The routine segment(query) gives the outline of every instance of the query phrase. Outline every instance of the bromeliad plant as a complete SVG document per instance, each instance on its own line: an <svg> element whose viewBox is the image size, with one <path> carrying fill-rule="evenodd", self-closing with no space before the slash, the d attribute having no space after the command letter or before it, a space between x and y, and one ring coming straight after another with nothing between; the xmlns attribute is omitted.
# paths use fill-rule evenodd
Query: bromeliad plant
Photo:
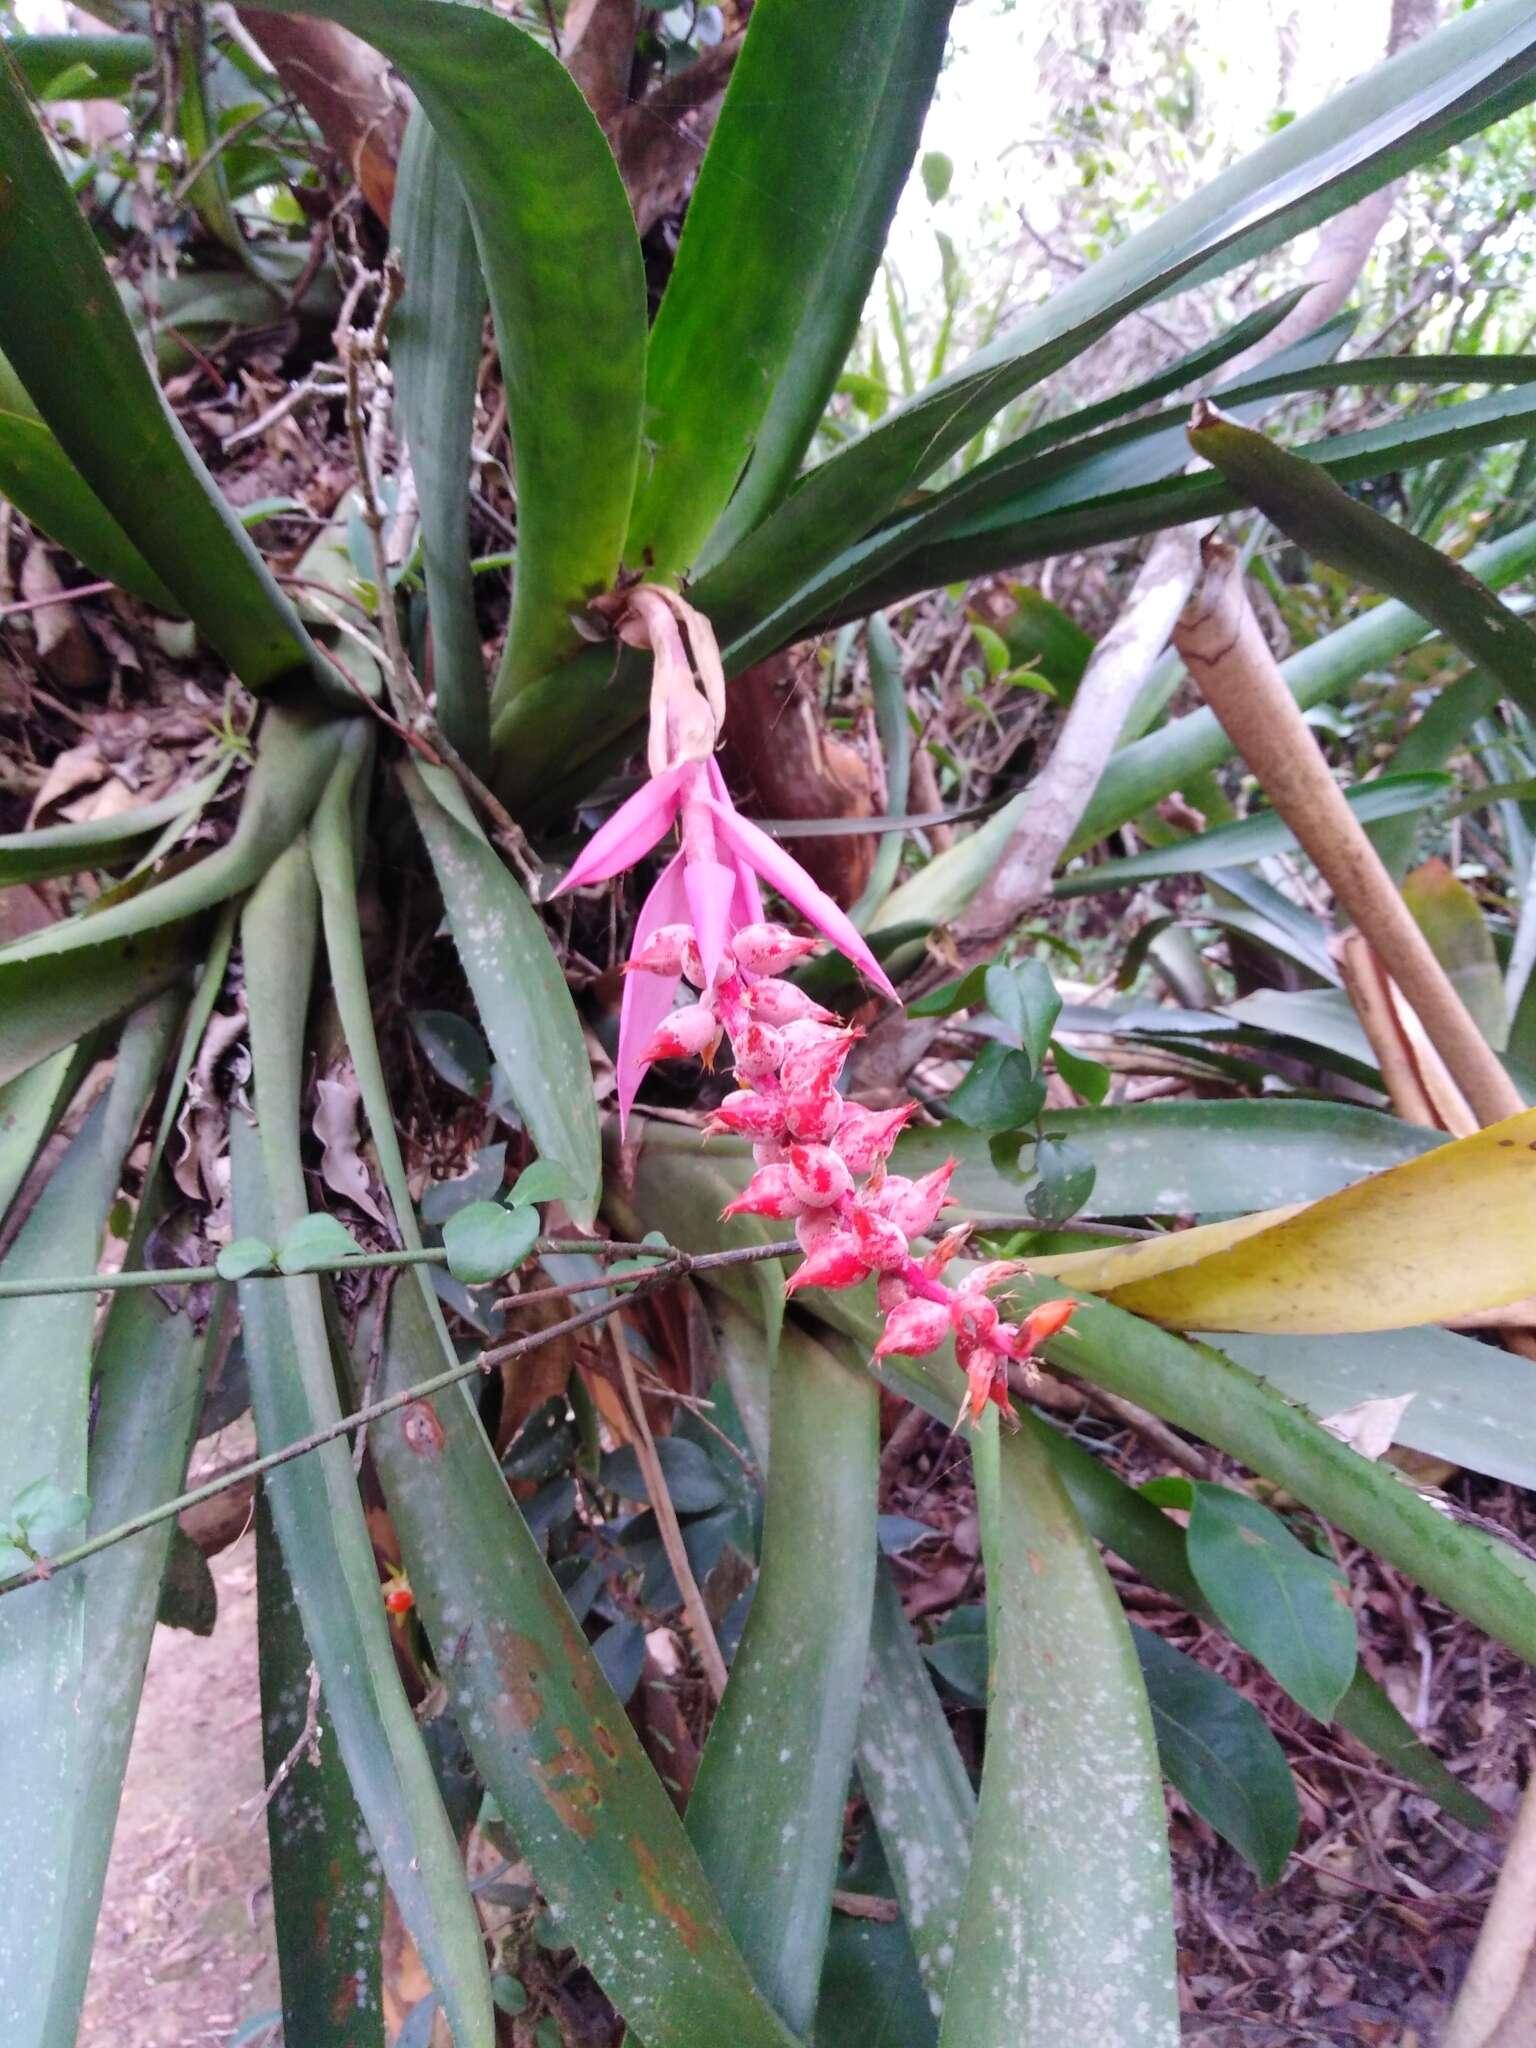
<svg viewBox="0 0 1536 2048"><path fill-rule="evenodd" d="M1227 1488L1186 1489L1187 1529L1033 1414L1003 1434L1035 1352L1223 1449L1529 1658L1536 1654L1536 1597L1524 1559L1439 1513L1276 1391L1298 1359L1241 1347L1393 1316L1429 1326L1536 1290L1520 1209L1530 1152L1494 1132L1448 1145L1378 1112L1283 1100L1120 1109L1133 1142L1102 1150L1093 1215L1242 1219L1026 1272L1004 1243L966 1272L945 1204L1024 1225L1028 1110L985 1110L933 1134L837 1089L853 1034L784 973L810 944L766 910L765 883L886 995L901 946L964 909L1012 822L1005 812L852 923L731 800L713 751L731 676L755 658L946 580L1263 501L1236 464L1189 474L1183 410L1148 410L1236 358L1284 312L1268 309L1145 385L972 457L998 414L1139 308L1252 260L1536 96L1536 35L1526 0L1490 0L1305 118L807 474L800 471L854 335L943 52L948 6L756 0L655 319L625 186L602 131L555 52L501 13L451 0L315 0L392 61L416 98L396 199L399 305L342 351L361 520L377 547L361 578L314 558L289 597L172 414L29 89L137 76L102 52L7 48L0 69L0 488L36 527L145 604L182 616L255 702L254 763L228 838L196 859L182 845L229 774L144 810L0 840L0 881L129 874L0 952L0 1196L17 1221L0 1275L0 1755L0 2020L18 2048L73 2038L142 1673L204 1388L239 1319L259 1440L262 1682L284 2028L304 2048L382 2041L378 1951L381 1870L460 2048L494 2039L493 1978L455 1827L399 1668L433 1677L501 1828L560 1933L646 2048L852 2039L905 1980L901 2047L1178 2039L1167 1844L1153 1712L1170 1667L1129 1632L1093 1538L1260 1655L1308 1713L1340 1722L1466 1820L1482 1814L1360 1670L1337 1576L1275 1516ZM478 1284L532 1251L532 1195L465 1208L443 1247L425 1243L374 1022L359 906L402 789L513 1113L571 1224L543 1242L557 1284L603 1296L557 1327L600 1322L615 1298L584 1264L598 1210L653 1260L617 1281L637 1299L694 1271L767 1489L756 1593L683 1821L517 1503L460 1383L548 1333L459 1361L427 1269ZM878 1407L881 1381L967 1429L981 1508L991 1664L986 1761L975 1791L877 1551ZM628 754L650 707L650 778L578 855L565 886L598 885L682 834L639 914L619 1025L620 1148L604 1159L583 1026L542 917L500 854L566 819ZM176 1204L165 1152L208 1033L237 1034L244 1005L252 1087L229 1115L233 1222L204 1315L155 1263ZM312 1208L301 1137L315 983L328 1045L344 1040L367 1117L386 1249L364 1258ZM494 677L484 673L465 512L484 300L492 309L517 467L511 618ZM1478 362L1494 392L1302 451L1343 482L1531 437L1531 365ZM1167 1741L1163 1760L1192 1803L1272 1876L1295 1835L1295 1791L1259 1718L1224 1694L1212 1720L1241 1733L1237 1767L1211 1774ZM1161 727L1116 756L1084 823L1089 844L1226 754L1198 716ZM265 307L283 301L269 161L235 191L197 150L199 208ZM873 1965L831 1910L855 1769L900 1907ZM1220 393L1226 408L1382 378L1465 384L1461 360L1334 362L1334 330ZM713 1139L636 1113L646 1066L728 1042L739 1084L713 1112ZM1398 603L1298 658L1297 695L1313 702L1420 638L1423 622ZM380 541L388 356L420 511L420 563L396 589ZM405 1572L382 1587L346 1436L362 1419ZM347 1327L327 1271L407 1266ZM1468 558L1491 585L1536 561L1528 526ZM1010 1069L1033 1092L1046 1042L999 1004ZM1287 1635L1232 1559L1257 1552L1305 1625ZM1422 1287L1381 1264L1411 1218L1438 1251ZM410 663L408 583L424 587L433 659L430 702ZM118 1281L93 1277L124 1186L136 1196ZM781 1287L769 1225L793 1220L801 1261ZM30 1169L61 1127L70 1141L39 1191ZM192 37L180 76L194 98L211 84ZM407 1582L419 1637L390 1636ZM111 1087L70 1113L104 1058ZM1183 1329L1238 1331L1218 1352Z"/></svg>

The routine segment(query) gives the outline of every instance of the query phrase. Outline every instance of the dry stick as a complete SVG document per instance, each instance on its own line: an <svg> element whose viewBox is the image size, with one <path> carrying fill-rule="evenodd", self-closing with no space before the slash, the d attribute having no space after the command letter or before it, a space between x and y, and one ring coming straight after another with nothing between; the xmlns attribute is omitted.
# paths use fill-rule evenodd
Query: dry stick
<svg viewBox="0 0 1536 2048"><path fill-rule="evenodd" d="M1479 1123L1413 1014L1401 999L1362 932L1355 930L1334 941L1330 948L1351 1003L1376 1056L1385 1090L1396 1114L1405 1121L1444 1130L1456 1137L1472 1135Z"/></svg>
<svg viewBox="0 0 1536 2048"><path fill-rule="evenodd" d="M1338 903L1363 933L1414 1011L1480 1122L1490 1125L1525 1109L1521 1096L1454 989L1337 784L1265 641L1246 594L1235 549L1210 539L1202 547L1206 569L1201 588L1175 629L1175 645L1215 716L1279 814L1329 884Z"/></svg>
<svg viewBox="0 0 1536 2048"><path fill-rule="evenodd" d="M1204 585L1174 635L1180 654L1224 730L1397 986L1480 1123L1492 1124L1524 1111L1524 1102L1446 976L1367 836L1339 791L1304 717L1285 686L1247 599L1234 549L1208 541ZM1445 2048L1512 2048L1529 2039L1530 2004L1536 1994L1536 1784L1533 1776L1525 1793L1516 1830L1475 1950L1472 1971L1453 2015Z"/></svg>
<svg viewBox="0 0 1536 2048"><path fill-rule="evenodd" d="M668 1561L680 1591L690 1634L716 1704L723 1696L727 1676L725 1664L691 1564L645 1410L632 1355L619 1314L614 1313L609 1326L636 1435L635 1450Z"/></svg>
<svg viewBox="0 0 1536 2048"><path fill-rule="evenodd" d="M0 1598L51 1577L220 1493L315 1450L355 1429L444 1391L478 1374L611 1316L612 1306L606 1300L541 1330L481 1352L457 1366L361 1408L277 1450L224 1470L215 1478L50 1558L40 1559L27 1570L0 1580ZM737 1248L723 1252L693 1255L677 1250L666 1263L631 1279L631 1300L657 1292L692 1273L786 1256L800 1247L792 1240Z"/></svg>

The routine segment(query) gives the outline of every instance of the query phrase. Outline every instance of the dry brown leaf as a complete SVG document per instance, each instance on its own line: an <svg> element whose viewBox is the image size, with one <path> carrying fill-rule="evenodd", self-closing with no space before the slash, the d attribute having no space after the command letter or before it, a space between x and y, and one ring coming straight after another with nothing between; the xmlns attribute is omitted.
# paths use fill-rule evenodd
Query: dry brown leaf
<svg viewBox="0 0 1536 2048"><path fill-rule="evenodd" d="M338 1066L316 1081L316 1107L311 1127L323 1146L321 1173L328 1188L345 1198L386 1229L388 1221L373 1195L368 1173L360 1155L358 1116L361 1088L351 1063Z"/></svg>
<svg viewBox="0 0 1536 2048"><path fill-rule="evenodd" d="M1369 1399L1320 1419L1322 1427L1363 1456L1373 1461L1378 1460L1392 1447L1402 1416L1415 1395L1411 1392L1403 1396Z"/></svg>

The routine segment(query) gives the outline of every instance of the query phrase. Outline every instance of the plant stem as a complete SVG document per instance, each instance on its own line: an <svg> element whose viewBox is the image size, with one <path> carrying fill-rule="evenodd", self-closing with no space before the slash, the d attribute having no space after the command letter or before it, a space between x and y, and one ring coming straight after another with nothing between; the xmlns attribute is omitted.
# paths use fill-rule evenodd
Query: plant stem
<svg viewBox="0 0 1536 2048"><path fill-rule="evenodd" d="M507 1361L611 1316L613 1306L606 1300L531 1334L483 1351L458 1366L367 1405L279 1449L225 1470L215 1479L163 1503L23 1571L0 1580L0 1597L47 1579L226 1490L313 1451L352 1430L433 1396ZM785 1256L799 1248L792 1240L742 1247L723 1252L693 1255L677 1250L668 1262L632 1279L632 1299L660 1291L693 1273ZM399 1254L390 1256L396 1265L407 1261ZM654 1247L605 1247L650 1250Z"/></svg>

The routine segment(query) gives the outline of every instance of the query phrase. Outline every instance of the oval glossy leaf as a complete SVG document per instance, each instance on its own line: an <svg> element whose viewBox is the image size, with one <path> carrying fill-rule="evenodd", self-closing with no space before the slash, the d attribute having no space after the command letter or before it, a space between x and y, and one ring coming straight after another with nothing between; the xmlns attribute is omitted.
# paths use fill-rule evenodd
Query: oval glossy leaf
<svg viewBox="0 0 1536 2048"><path fill-rule="evenodd" d="M1336 1566L1302 1544L1270 1509L1231 1489L1197 1482L1186 1539L1189 1562L1206 1600L1233 1638L1257 1657L1291 1696L1322 1722L1330 1721L1355 1672L1357 1656L1356 1633L1346 1579Z"/></svg>
<svg viewBox="0 0 1536 2048"><path fill-rule="evenodd" d="M443 734L479 775L489 771L489 686L476 615L469 532L471 454L477 381L486 298L472 222L458 177L423 111L411 115L401 153L391 226L399 247L406 285L390 327L390 355L396 378L402 429L410 454L420 511L436 712Z"/></svg>
<svg viewBox="0 0 1536 2048"><path fill-rule="evenodd" d="M40 128L13 70L0 61L0 159L8 200L0 215L0 261L7 287L0 299L0 346L65 454L159 579L246 685L259 691L283 677L312 670L319 659L289 604L161 396L82 210Z"/></svg>
<svg viewBox="0 0 1536 2048"><path fill-rule="evenodd" d="M1536 1187L1536 1111L1527 1111L1360 1182L1277 1220L1260 1215L1236 1224L1214 1224L1111 1250L1039 1261L1039 1268L1170 1327L1249 1330L1297 1334L1388 1329L1444 1321L1517 1302L1536 1291L1536 1243L1524 1225Z"/></svg>
<svg viewBox="0 0 1536 2048"><path fill-rule="evenodd" d="M1127 1626L1107 1573L1051 1465L1031 1434L1021 1433L1000 1446L1001 1457L975 1459L994 1648L992 1698L968 1884L939 2039L945 2048L1020 2041L1057 2048L1090 2040L1175 2045L1179 2039L1170 1879L1162 1784L1145 1688Z"/></svg>
<svg viewBox="0 0 1536 2048"><path fill-rule="evenodd" d="M579 1227L590 1221L601 1180L598 1127L589 1060L574 1004L542 923L509 870L485 838L454 781L440 771L405 768L402 777L441 888L450 928L487 1037L539 1154L566 1169L574 1191L569 1202Z"/></svg>
<svg viewBox="0 0 1536 2048"><path fill-rule="evenodd" d="M478 1100L491 1081L491 1061L482 1036L469 1020L448 1011L414 1010L408 1014L419 1045L439 1078L461 1093Z"/></svg>
<svg viewBox="0 0 1536 2048"><path fill-rule="evenodd" d="M285 1231L277 1247L276 1258L279 1271L289 1275L315 1272L339 1265L361 1254L362 1248L337 1219L325 1213L304 1214ZM250 1266L249 1273L261 1270L256 1266Z"/></svg>
<svg viewBox="0 0 1536 2048"><path fill-rule="evenodd" d="M494 2027L482 1937L458 1849L421 1736L398 1672L349 1446L339 1436L269 1475L266 1486L285 1562L336 1730L337 1744L387 1878L460 2043L466 2048L490 2048ZM258 1126L236 1116L230 1128L236 1230L270 1240L304 1222L308 1202L298 1139L304 1026L315 937L314 893L307 855L301 846L282 856L253 896L241 922ZM264 1451L279 1448L339 1420L341 1411L319 1280L310 1274L281 1280L249 1279L239 1285L257 1440Z"/></svg>
<svg viewBox="0 0 1536 2048"><path fill-rule="evenodd" d="M381 2048L385 2039L381 1977L383 1898L379 1863L345 1771L323 1695L316 1701L311 1744L294 1762L293 1751L305 1741L311 1698L311 1656L265 1494L258 1494L256 1509L258 1636L264 1769L269 1786L284 1772L282 1783L267 1803L266 1820L272 1872L272 1905L282 1993L284 2038L328 2048Z"/></svg>
<svg viewBox="0 0 1536 2048"><path fill-rule="evenodd" d="M1282 1750L1258 1710L1223 1680L1151 1631L1132 1625L1131 1633L1145 1679L1163 1772L1199 1815L1242 1854L1263 1885L1277 1882L1296 1840L1300 1816L1296 1788Z"/></svg>
<svg viewBox="0 0 1536 2048"><path fill-rule="evenodd" d="M540 1231L538 1212L530 1207L514 1210L493 1201L476 1201L455 1212L444 1225L443 1240L448 1258L448 1269L455 1279L472 1286L495 1281L512 1272L530 1252Z"/></svg>
<svg viewBox="0 0 1536 2048"><path fill-rule="evenodd" d="M754 1976L791 2031L804 2035L814 2016L864 1680L876 1557L875 1522L879 1448L877 1390L862 1366L786 1326L773 1370L770 1443L760 1577L728 1685L706 1744L686 1815L689 1834Z"/></svg>
<svg viewBox="0 0 1536 2048"><path fill-rule="evenodd" d="M1209 874L1295 850L1296 840L1279 816L1265 812L1135 855L1105 862L1057 881L1052 892L1059 899L1129 887L1144 881L1176 874ZM1440 773L1380 776L1344 792L1351 809L1362 824L1421 811L1454 789L1454 777Z"/></svg>
<svg viewBox="0 0 1536 2048"><path fill-rule="evenodd" d="M622 181L603 135L569 73L546 48L491 9L444 0L280 0L283 10L327 16L372 42L400 69L418 96L462 184L474 221L502 357L518 484L518 557L509 639L497 683L498 699L537 678L581 644L569 616L611 585L619 568L639 460L645 395L646 297L640 250Z"/></svg>

